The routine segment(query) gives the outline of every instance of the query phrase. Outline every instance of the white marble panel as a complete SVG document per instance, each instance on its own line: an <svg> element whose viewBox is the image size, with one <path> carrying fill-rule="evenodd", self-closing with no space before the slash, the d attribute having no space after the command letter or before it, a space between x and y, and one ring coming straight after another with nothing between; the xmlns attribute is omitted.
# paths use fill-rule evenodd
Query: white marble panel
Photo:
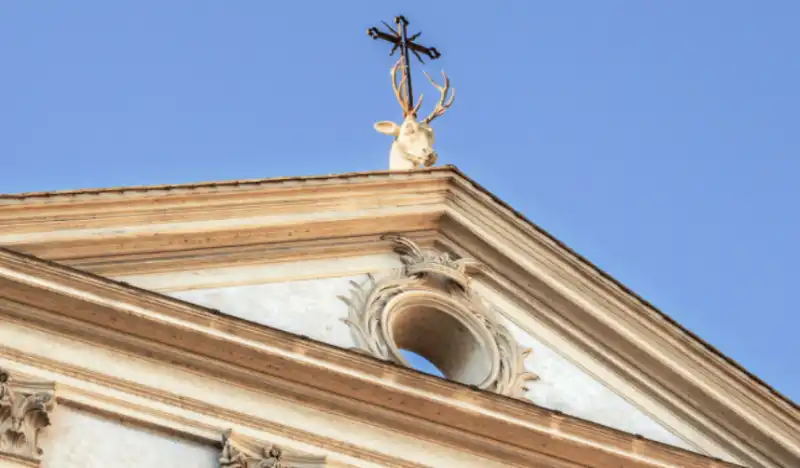
<svg viewBox="0 0 800 468"><path fill-rule="evenodd" d="M355 346L349 328L342 320L347 317L348 310L346 304L336 296L347 295L350 288L350 281L364 282L365 276L334 278L207 289L199 289L169 293L171 296L197 304L217 309L224 313L257 323L301 335L339 347L348 348Z"/></svg>
<svg viewBox="0 0 800 468"><path fill-rule="evenodd" d="M52 425L42 431L41 445L43 452L41 468L141 468L164 467L218 468L219 448L200 444L136 426L118 419L107 418L60 405L52 416Z"/></svg>
<svg viewBox="0 0 800 468"><path fill-rule="evenodd" d="M530 390L526 396L537 405L630 433L641 435L646 438L682 448L697 451L694 447L667 429L606 386L563 357L555 351L511 322L506 320L506 324L515 338L523 346L534 350L526 361L526 368L539 376L540 380L532 382L529 386Z"/></svg>

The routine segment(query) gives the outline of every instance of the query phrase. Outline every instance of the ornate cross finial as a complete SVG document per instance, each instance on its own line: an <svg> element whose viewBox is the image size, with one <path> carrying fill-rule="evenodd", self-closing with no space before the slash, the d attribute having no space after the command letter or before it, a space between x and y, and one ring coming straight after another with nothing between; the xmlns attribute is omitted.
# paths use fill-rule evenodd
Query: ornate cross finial
<svg viewBox="0 0 800 468"><path fill-rule="evenodd" d="M404 67L404 79L403 77L404 88L402 92L405 103L405 109L413 109L413 96L411 76L411 63L409 59L409 51L414 54L421 63L425 63L419 53L427 55L432 60L438 59L441 55L436 48L423 46L414 42L421 34L421 31L408 38L407 28L409 23L405 17L401 15L396 17L397 32L387 22L382 22L387 28L389 32L384 32L375 27L370 28L367 32L369 36L376 40L381 39L393 44L390 54L391 57L399 48L401 55L401 61Z"/></svg>

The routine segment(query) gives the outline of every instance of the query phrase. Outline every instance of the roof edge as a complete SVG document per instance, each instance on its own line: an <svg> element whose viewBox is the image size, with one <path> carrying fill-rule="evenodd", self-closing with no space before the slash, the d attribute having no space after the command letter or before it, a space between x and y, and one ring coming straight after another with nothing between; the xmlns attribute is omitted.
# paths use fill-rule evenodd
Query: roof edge
<svg viewBox="0 0 800 468"><path fill-rule="evenodd" d="M68 190L28 192L5 194L0 194L0 200L21 200L39 198L65 197L83 195L99 195L111 193L186 190L247 186L258 186L291 182L322 181L326 180L347 179L381 176L427 174L432 173L454 171L463 176L462 172L452 165L441 166L403 171L393 170L384 170L353 172L334 174L302 176L288 176L252 179L243 179L227 181L215 181L193 182L178 184L145 185L102 188L92 188Z"/></svg>
<svg viewBox="0 0 800 468"><path fill-rule="evenodd" d="M673 326L693 339L713 354L717 355L763 388L800 411L800 406L788 397L770 385L729 356L690 330L686 328L666 313L584 256L529 219L520 212L454 166L451 166L452 170L478 191L484 194L516 218L529 226L585 265L628 295L641 305L651 310L659 315Z"/></svg>

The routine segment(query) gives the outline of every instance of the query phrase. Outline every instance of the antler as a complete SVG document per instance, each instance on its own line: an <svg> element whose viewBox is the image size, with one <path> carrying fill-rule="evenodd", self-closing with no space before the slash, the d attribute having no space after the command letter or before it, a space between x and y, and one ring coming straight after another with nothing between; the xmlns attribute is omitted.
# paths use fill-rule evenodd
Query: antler
<svg viewBox="0 0 800 468"><path fill-rule="evenodd" d="M444 86L439 86L427 73L423 71L425 75L433 85L435 87L440 91L441 96L434 109L423 121L424 123L428 124L436 118L442 115L450 108L453 103L455 95L455 89L453 88L449 98L446 102L447 94L450 89L450 81L448 76L442 71L444 82Z"/></svg>
<svg viewBox="0 0 800 468"><path fill-rule="evenodd" d="M403 111L403 117L410 115L416 116L421 106L423 97L421 93L419 97L417 104L414 108L411 108L408 99L407 87L404 88L406 78L405 73L398 84L397 74L398 70L404 62L403 58L400 58L392 68L390 72L392 80L393 91Z"/></svg>

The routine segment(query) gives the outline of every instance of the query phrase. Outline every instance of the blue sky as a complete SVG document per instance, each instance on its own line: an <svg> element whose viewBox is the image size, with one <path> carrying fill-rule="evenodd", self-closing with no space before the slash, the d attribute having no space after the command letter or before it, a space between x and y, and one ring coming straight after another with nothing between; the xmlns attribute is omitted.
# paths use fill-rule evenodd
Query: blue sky
<svg viewBox="0 0 800 468"><path fill-rule="evenodd" d="M435 74L444 66L459 92L451 112L435 122L440 163L454 164L530 218L795 401L800 400L798 309L793 292L799 285L800 130L800 62L798 58L800 2L732 0L515 2L237 1L16 1L5 1L0 19L0 193L348 172L387 169L390 138L373 131L373 121L400 118L388 82L389 50L366 36L365 29L402 12L444 56L425 68ZM425 90L431 107L432 89L418 75L414 89Z"/></svg>

